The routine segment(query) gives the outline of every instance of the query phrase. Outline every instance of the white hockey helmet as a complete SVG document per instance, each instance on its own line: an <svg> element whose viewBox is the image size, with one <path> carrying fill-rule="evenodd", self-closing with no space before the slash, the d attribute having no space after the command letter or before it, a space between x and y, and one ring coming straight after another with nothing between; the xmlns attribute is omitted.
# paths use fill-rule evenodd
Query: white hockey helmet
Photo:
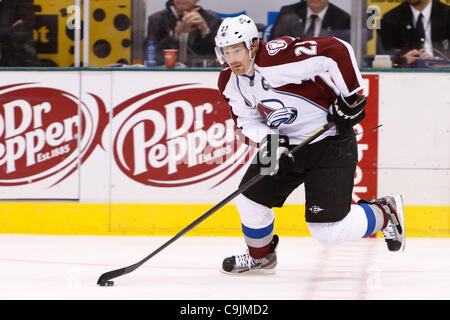
<svg viewBox="0 0 450 320"><path fill-rule="evenodd" d="M252 19L246 15L242 15L234 17L225 18L219 27L215 40L216 46L215 50L217 58L221 64L225 64L225 60L221 48L243 42L249 51L250 56L251 58L251 51L253 48L253 39L259 40L259 34L256 25Z"/></svg>

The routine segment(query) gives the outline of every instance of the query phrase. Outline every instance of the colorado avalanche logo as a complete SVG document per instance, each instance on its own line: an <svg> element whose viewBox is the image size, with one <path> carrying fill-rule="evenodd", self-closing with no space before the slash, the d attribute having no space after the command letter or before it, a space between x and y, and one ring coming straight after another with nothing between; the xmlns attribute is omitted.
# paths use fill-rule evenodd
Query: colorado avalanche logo
<svg viewBox="0 0 450 320"><path fill-rule="evenodd" d="M279 39L275 40L273 40L269 42L266 44L266 48L270 56L272 56L278 53L279 51L287 48L287 44L285 40Z"/></svg>
<svg viewBox="0 0 450 320"><path fill-rule="evenodd" d="M297 117L297 109L292 107L285 107L283 103L280 100L274 99L260 101L257 105L257 109L260 114L266 119L266 124L273 128L278 128L282 124L290 124L294 122Z"/></svg>

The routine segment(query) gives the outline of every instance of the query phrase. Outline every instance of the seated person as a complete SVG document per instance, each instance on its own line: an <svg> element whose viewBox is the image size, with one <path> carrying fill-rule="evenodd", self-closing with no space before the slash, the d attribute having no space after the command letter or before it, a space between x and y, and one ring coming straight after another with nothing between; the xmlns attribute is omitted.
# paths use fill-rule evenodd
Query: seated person
<svg viewBox="0 0 450 320"><path fill-rule="evenodd" d="M39 66L35 45L33 38L33 27L35 22L34 7L33 0L0 0L0 67L12 67L35 66Z"/></svg>
<svg viewBox="0 0 450 320"><path fill-rule="evenodd" d="M171 0L166 2L166 8L151 15L148 20L148 25L146 41L153 40L155 43L157 54L157 64L162 65L164 62L163 49L178 49L178 61L190 66L196 58L202 58L215 60L214 43L214 38L221 21L220 17L196 5L199 0Z"/></svg>
<svg viewBox="0 0 450 320"><path fill-rule="evenodd" d="M449 43L450 37L450 6L443 3L438 0L408 0L387 12L382 18L380 31L382 43L385 53L394 55L394 63L406 66L410 65L418 59L435 58L450 59Z"/></svg>
<svg viewBox="0 0 450 320"><path fill-rule="evenodd" d="M270 38L271 39L282 36L288 36L304 38L319 37L336 37L349 42L350 40L350 15L335 5L326 0L306 0L290 5L282 7L272 28Z"/></svg>

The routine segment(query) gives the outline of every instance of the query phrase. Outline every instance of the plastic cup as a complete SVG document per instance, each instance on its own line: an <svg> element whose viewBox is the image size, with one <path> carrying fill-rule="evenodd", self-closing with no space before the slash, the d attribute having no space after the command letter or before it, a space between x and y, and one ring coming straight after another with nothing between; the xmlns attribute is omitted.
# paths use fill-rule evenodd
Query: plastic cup
<svg viewBox="0 0 450 320"><path fill-rule="evenodd" d="M174 68L176 64L178 50L176 49L166 49L164 50L165 66L168 68Z"/></svg>

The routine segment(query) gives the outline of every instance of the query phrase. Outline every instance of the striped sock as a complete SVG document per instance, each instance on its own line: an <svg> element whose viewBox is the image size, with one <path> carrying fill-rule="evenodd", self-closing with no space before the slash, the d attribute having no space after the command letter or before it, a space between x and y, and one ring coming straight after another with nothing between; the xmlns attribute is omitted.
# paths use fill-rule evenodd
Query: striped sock
<svg viewBox="0 0 450 320"><path fill-rule="evenodd" d="M256 229L248 227L242 224L242 230L244 234L245 240L248 247L250 256L256 259L260 259L266 256L272 252L272 242L274 226L274 220L272 223L265 227Z"/></svg>
<svg viewBox="0 0 450 320"><path fill-rule="evenodd" d="M374 204L358 203L359 206L363 208L366 215L367 221L367 227L365 235L362 237L367 237L385 228L388 222L388 218L384 211Z"/></svg>

